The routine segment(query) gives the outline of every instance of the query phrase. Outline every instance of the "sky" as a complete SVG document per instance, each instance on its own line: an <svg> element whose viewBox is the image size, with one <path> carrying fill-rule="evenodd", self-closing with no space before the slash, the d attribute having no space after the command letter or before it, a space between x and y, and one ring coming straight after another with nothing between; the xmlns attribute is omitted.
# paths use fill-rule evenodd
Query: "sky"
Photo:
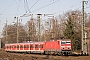
<svg viewBox="0 0 90 60"><path fill-rule="evenodd" d="M36 14L54 14L52 15L57 16L64 13L65 12L71 10L77 10L77 9L81 11L82 11L82 0L0 0L0 33L2 33L3 28L6 22L6 19L8 24L13 24L13 22L16 22L16 19L14 19L15 16L18 17L20 18L18 19L22 19L22 24L24 24L28 21L30 20L30 16L28 17L22 17L22 18L19 16L23 16L22 15L27 13L28 14L35 14L33 15L36 19ZM88 13L90 13L90 0L84 0L89 2L86 4L85 5L85 11Z"/></svg>

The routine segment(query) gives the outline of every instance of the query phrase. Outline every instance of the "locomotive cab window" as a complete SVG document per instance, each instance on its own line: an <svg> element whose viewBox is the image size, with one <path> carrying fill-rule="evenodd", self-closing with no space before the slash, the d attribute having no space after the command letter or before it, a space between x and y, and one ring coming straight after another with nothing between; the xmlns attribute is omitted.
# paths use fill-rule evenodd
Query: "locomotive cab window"
<svg viewBox="0 0 90 60"><path fill-rule="evenodd" d="M66 44L70 44L70 41L69 41L67 42L66 43Z"/></svg>
<svg viewBox="0 0 90 60"><path fill-rule="evenodd" d="M63 42L62 40L61 44L65 44L64 40Z"/></svg>

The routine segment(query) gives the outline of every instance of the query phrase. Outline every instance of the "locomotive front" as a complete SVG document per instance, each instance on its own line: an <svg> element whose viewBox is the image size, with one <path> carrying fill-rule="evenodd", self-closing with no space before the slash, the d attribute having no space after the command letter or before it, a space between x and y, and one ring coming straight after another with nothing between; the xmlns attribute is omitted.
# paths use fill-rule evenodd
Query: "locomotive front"
<svg viewBox="0 0 90 60"><path fill-rule="evenodd" d="M64 55L71 55L72 53L72 45L71 47L72 43L71 45L71 40L67 41L61 41L61 53Z"/></svg>

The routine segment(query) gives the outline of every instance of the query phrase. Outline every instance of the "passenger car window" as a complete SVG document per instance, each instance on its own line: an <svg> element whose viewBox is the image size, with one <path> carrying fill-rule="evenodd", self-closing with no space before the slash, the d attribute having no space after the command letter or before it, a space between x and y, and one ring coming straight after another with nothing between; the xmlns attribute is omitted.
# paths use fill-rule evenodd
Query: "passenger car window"
<svg viewBox="0 0 90 60"><path fill-rule="evenodd" d="M23 48L22 44L21 46L20 44L20 48Z"/></svg>
<svg viewBox="0 0 90 60"><path fill-rule="evenodd" d="M17 45L17 48L19 48L19 45Z"/></svg>
<svg viewBox="0 0 90 60"><path fill-rule="evenodd" d="M33 45L30 45L30 48L33 48Z"/></svg>
<svg viewBox="0 0 90 60"><path fill-rule="evenodd" d="M35 48L38 48L38 45L35 45Z"/></svg>

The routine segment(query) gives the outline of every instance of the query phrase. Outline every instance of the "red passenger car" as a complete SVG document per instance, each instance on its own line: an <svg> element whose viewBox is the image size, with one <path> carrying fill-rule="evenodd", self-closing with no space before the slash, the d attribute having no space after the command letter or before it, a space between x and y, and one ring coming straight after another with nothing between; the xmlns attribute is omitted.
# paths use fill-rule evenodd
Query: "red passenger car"
<svg viewBox="0 0 90 60"><path fill-rule="evenodd" d="M5 49L6 51L19 52L24 52L35 53L33 52L38 53L43 53L44 51L44 47L45 43L43 42L31 42L27 43L17 43L9 44L5 44Z"/></svg>

